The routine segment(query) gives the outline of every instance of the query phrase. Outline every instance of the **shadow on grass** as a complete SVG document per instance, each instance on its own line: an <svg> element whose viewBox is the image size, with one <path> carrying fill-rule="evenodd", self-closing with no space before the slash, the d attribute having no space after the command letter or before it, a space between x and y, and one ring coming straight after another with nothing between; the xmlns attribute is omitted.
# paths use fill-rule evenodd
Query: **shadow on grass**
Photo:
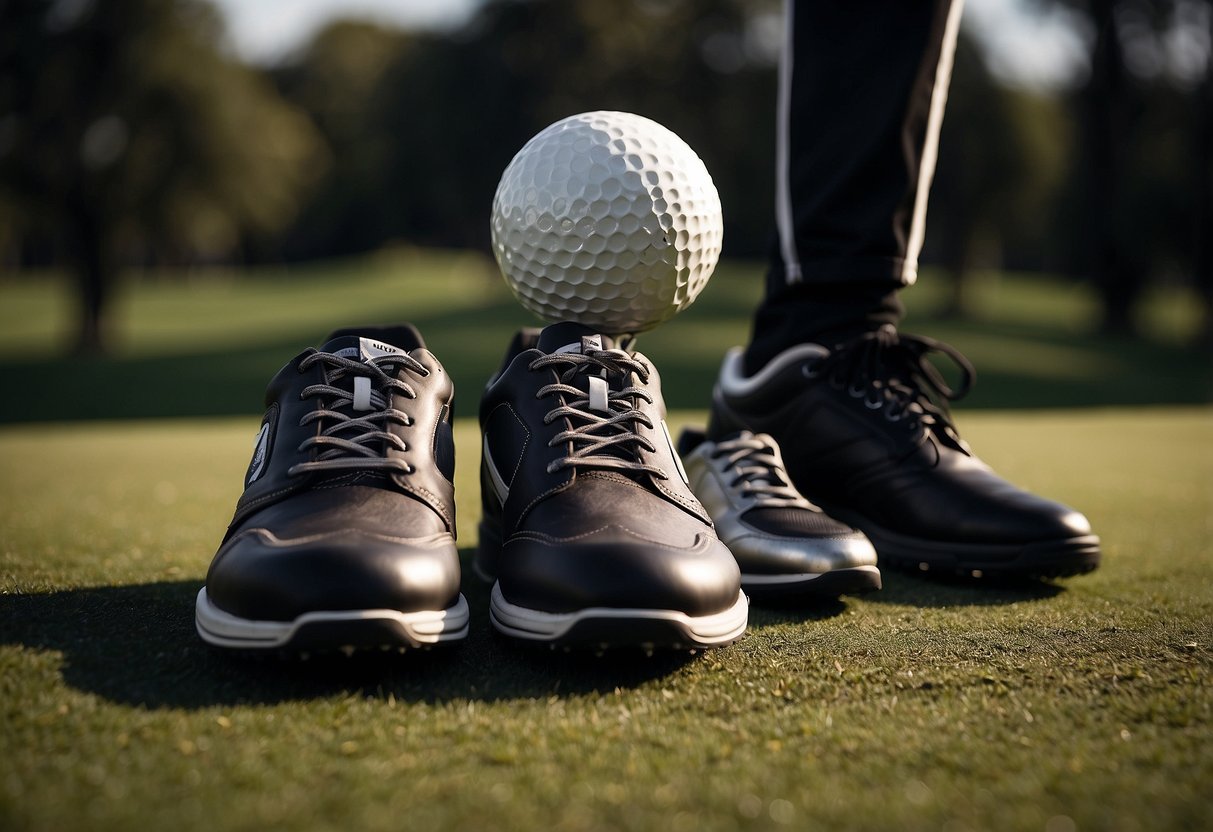
<svg viewBox="0 0 1213 832"><path fill-rule="evenodd" d="M968 578L957 576L942 576L922 577L903 573L887 568L882 568L883 589L865 596L867 602L933 608L976 606L1000 606L1029 601L1038 601L1050 599L1066 591L1063 585L1027 578L1014 579Z"/></svg>
<svg viewBox="0 0 1213 832"><path fill-rule="evenodd" d="M372 654L308 659L234 656L204 645L194 631L193 604L201 582L180 581L75 589L36 594L0 596L0 643L28 649L63 653L61 674L68 685L121 704L151 708L198 708L243 704L269 704L353 693L405 701L493 701L587 694L635 687L671 674L695 659L689 652L658 653L650 657L636 651L612 651L600 658L587 653L566 654L514 646L492 632L488 617L488 587L473 579L464 584L473 615L467 641L432 651L412 651L404 655Z"/></svg>
<svg viewBox="0 0 1213 832"><path fill-rule="evenodd" d="M865 602L932 608L979 606L998 606L1053 598L1065 591L1064 586L1032 579L974 579L955 576L925 578L884 568L882 572L883 589L862 595ZM815 599L810 601L790 599L751 599L749 630L753 631L782 624L825 620L842 614L848 607L845 599Z"/></svg>
<svg viewBox="0 0 1213 832"><path fill-rule="evenodd" d="M471 633L465 642L429 652L320 657L304 661L295 658L234 656L204 645L193 630L193 603L200 584L193 580L75 589L45 593L0 596L0 643L25 649L62 653L61 677L70 686L120 704L150 708L194 709L220 706L271 704L353 694L411 702L496 701L584 695L637 687L671 674L697 659L685 650L649 655L629 650L609 651L601 658L585 652L568 654L518 646L494 634L488 620L488 587L475 580L466 581L464 589L472 610ZM883 591L866 597L874 602L934 607L1001 604L1047 599L1063 590L1051 584L989 585L929 582L891 575ZM754 605L751 612L751 629L830 618L847 609L844 601L810 605Z"/></svg>
<svg viewBox="0 0 1213 832"><path fill-rule="evenodd" d="M847 604L842 599L815 599L811 601L798 601L794 599L776 599L758 600L751 598L748 630L752 632L771 626L826 620L842 614L847 608Z"/></svg>

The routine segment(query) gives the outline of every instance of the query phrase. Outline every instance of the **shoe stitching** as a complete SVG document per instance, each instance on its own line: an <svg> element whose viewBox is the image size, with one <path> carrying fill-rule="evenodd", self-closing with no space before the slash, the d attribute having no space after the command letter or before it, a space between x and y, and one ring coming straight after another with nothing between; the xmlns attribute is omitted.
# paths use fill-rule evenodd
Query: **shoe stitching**
<svg viewBox="0 0 1213 832"><path fill-rule="evenodd" d="M692 546L688 548L678 546L650 537L621 524L609 523L591 531L565 537L557 537L544 533L530 530L518 532L510 536L507 542L515 540L528 540L546 543L563 543L582 540L597 533L613 528L622 531L638 540L668 549L681 552L695 552L707 548L711 541L706 535L697 532Z"/></svg>
<svg viewBox="0 0 1213 832"><path fill-rule="evenodd" d="M531 437L531 431L509 402L502 402L493 408L483 423L488 425L497 411L504 409L511 415L524 431L524 437L521 450L510 474L510 479L507 485L507 492L517 477L518 472L522 465Z"/></svg>
<svg viewBox="0 0 1213 832"><path fill-rule="evenodd" d="M389 543L423 545L431 542L440 543L447 539L454 543L453 537L448 532L438 532L421 537L405 537L390 535L353 528L336 530L292 538L281 538L265 528L250 528L232 537L225 548L229 548L243 538L255 536L263 538L268 545L278 548L282 548L320 542L331 538L358 537Z"/></svg>

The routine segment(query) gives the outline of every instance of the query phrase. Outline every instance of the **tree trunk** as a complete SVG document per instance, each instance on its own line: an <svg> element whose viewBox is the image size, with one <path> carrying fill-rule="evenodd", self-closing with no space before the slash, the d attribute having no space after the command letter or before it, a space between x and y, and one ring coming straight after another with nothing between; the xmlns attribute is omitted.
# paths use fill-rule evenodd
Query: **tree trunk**
<svg viewBox="0 0 1213 832"><path fill-rule="evenodd" d="M1116 0L1092 0L1091 9L1096 32L1087 124L1087 145L1090 161L1088 204L1092 234L1090 252L1091 271L1103 305L1102 329L1108 333L1127 334L1133 331L1132 312L1143 286L1145 276L1137 264L1130 262L1125 247L1118 237L1121 191L1121 176L1127 125L1124 111L1126 87L1124 60L1115 22Z"/></svg>
<svg viewBox="0 0 1213 832"><path fill-rule="evenodd" d="M945 232L941 255L942 264L950 279L948 295L940 311L941 316L951 319L964 319L970 317L973 312L970 294L971 282L971 269L974 231L971 222L957 214L952 216Z"/></svg>
<svg viewBox="0 0 1213 832"><path fill-rule="evenodd" d="M1203 318L1201 328L1197 335L1198 340L1203 346L1213 348L1213 238L1213 149L1213 55L1207 62L1205 78L1198 99L1201 104L1197 129L1194 137L1197 144L1195 152L1198 174L1195 178L1195 186L1198 190L1196 202L1196 224L1194 229L1195 253L1195 280L1203 308ZM1210 38L1213 43L1213 15L1209 15Z"/></svg>
<svg viewBox="0 0 1213 832"><path fill-rule="evenodd" d="M105 352L108 345L106 319L106 313L116 270L108 238L108 229L103 220L88 208L80 207L73 213L72 244L72 258L78 291L79 313L77 336L74 351L76 355L97 355Z"/></svg>

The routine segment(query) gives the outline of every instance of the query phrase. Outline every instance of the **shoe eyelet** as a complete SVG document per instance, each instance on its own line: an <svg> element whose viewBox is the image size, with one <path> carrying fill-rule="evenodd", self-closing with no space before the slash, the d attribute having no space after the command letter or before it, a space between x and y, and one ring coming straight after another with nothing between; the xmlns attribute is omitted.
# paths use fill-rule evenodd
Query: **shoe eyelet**
<svg viewBox="0 0 1213 832"><path fill-rule="evenodd" d="M861 398L865 396L865 390L853 384L847 388L848 395L857 399Z"/></svg>
<svg viewBox="0 0 1213 832"><path fill-rule="evenodd" d="M804 364L801 368L801 372L804 378L812 380L818 378L820 374L818 369L814 366L809 364Z"/></svg>
<svg viewBox="0 0 1213 832"><path fill-rule="evenodd" d="M864 403L867 408L873 410L877 410L883 407L884 403L881 399L873 399L870 397L865 397Z"/></svg>

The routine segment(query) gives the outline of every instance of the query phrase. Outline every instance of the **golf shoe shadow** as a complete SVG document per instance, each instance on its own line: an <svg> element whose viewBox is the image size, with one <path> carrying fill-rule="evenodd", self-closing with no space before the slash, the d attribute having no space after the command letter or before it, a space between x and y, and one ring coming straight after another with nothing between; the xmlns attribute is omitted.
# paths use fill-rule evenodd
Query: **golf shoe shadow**
<svg viewBox="0 0 1213 832"><path fill-rule="evenodd" d="M882 566L883 589L865 596L865 600L880 604L896 604L929 608L976 606L998 606L1053 598L1066 591L1064 585L1031 578L978 578L936 575L925 577Z"/></svg>
<svg viewBox="0 0 1213 832"><path fill-rule="evenodd" d="M646 653L629 650L609 651L601 657L584 652L570 654L518 647L493 632L488 619L488 587L470 576L463 587L473 614L467 640L430 651L314 656L305 660L273 654L253 658L212 648L203 643L194 631L193 604L202 581L191 580L70 589L41 593L0 595L0 645L61 654L59 671L65 684L117 703L152 708L204 708L218 705L269 704L352 693L411 702L498 701L629 689L666 676L696 659L689 651ZM471 551L462 552L466 564Z"/></svg>
<svg viewBox="0 0 1213 832"><path fill-rule="evenodd" d="M635 650L566 653L522 646L495 634L488 619L489 586L472 577L468 567L464 588L472 613L469 638L450 647L405 653L314 656L306 661L274 654L254 659L205 646L194 631L193 606L200 579L58 590L44 593L0 595L0 645L60 654L59 674L67 685L121 704L150 708L194 709L236 704L270 704L354 693L409 702L506 701L630 689L667 677L699 659L688 651L659 651L651 655ZM866 595L861 603L900 604L923 607L997 605L1048 599L1065 590L1050 583L978 584L972 581L926 581L886 571L884 590ZM752 605L749 638L761 638L765 629L830 619L849 609L846 600L812 604ZM726 662L733 647L713 652L716 660ZM461 552L467 567L471 550Z"/></svg>

